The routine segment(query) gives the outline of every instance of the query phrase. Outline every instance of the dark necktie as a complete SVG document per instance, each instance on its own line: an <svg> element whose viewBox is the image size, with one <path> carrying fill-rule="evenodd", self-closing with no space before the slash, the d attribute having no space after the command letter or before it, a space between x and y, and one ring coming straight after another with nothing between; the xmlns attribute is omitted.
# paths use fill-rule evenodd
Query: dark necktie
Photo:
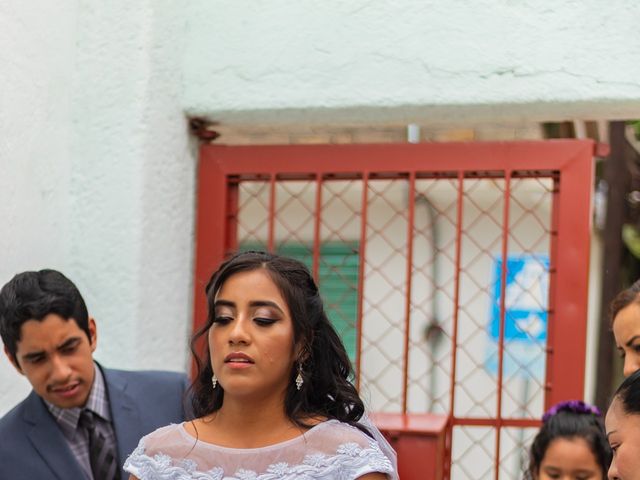
<svg viewBox="0 0 640 480"><path fill-rule="evenodd" d="M95 418L94 413L86 409L82 411L80 418L80 424L88 431L89 445L89 455L92 473L94 480L120 480L120 470L118 467L115 449L115 445L110 445L103 434L96 428Z"/></svg>

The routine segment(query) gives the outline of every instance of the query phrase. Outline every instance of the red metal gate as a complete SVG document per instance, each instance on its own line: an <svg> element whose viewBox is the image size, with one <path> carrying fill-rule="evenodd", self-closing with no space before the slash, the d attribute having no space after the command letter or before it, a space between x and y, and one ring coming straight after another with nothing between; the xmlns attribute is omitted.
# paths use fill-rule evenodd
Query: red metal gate
<svg viewBox="0 0 640 480"><path fill-rule="evenodd" d="M203 287L219 262L238 248L263 248L270 251L293 252L308 262L326 297L331 297L330 316L353 351L357 383L371 408L399 424L444 425L442 448L434 449L437 467L414 478L519 478L526 447L536 430L543 410L562 399L583 398L593 145L591 141L562 140L539 142L391 145L255 146L243 147L205 145L201 149L198 192L194 327L201 325L207 316ZM514 306L527 305L541 317L516 318ZM406 455L399 456L401 478L409 478ZM526 261L527 272L517 276L513 265Z"/></svg>

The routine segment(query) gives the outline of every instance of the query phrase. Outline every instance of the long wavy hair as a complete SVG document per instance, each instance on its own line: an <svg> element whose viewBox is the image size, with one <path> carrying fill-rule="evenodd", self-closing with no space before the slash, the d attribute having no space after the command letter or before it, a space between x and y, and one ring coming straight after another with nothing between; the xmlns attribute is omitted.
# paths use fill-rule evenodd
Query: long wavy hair
<svg viewBox="0 0 640 480"><path fill-rule="evenodd" d="M196 417L206 416L220 409L224 400L224 390L220 384L214 389L211 380L213 374L208 343L201 357L197 354L196 347L200 338L208 332L213 323L215 314L214 304L216 295L227 280L237 273L263 269L275 283L287 304L292 319L295 345L300 353L289 374L289 380L284 403L285 413L292 422L304 428L309 428L308 420L315 417L335 419L355 426L369 435L368 431L357 422L364 414L364 405L350 379L353 375L353 370L344 346L326 315L318 289L307 267L297 260L262 252L250 251L237 254L224 262L212 276L206 287L208 311L206 324L193 336L191 347L196 363L197 373L192 386L192 398L193 412ZM303 387L298 391L295 385L298 364L302 365Z"/></svg>

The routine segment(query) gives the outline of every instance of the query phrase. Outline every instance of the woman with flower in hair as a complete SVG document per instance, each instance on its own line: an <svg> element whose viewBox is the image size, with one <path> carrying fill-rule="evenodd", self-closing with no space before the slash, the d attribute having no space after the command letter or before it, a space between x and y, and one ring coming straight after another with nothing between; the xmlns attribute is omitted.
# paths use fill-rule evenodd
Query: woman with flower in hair
<svg viewBox="0 0 640 480"><path fill-rule="evenodd" d="M240 480L313 479L373 480L396 479L395 454L374 426L365 419L363 403L351 382L353 371L344 347L327 317L316 285L307 268L296 260L260 252L244 252L236 255L221 265L207 284L208 315L206 324L194 337L194 342L203 337L207 339L206 354L198 358L198 372L193 385L193 407L196 419L190 422L161 428L143 438L125 464L125 470L132 474L131 479L152 480L159 479Z"/></svg>
<svg viewBox="0 0 640 480"><path fill-rule="evenodd" d="M580 401L568 401L557 404L544 414L542 427L534 439L529 452L529 465L524 479L533 480L559 479L566 480L605 480L611 459L611 451L605 434L602 416L597 408Z"/></svg>

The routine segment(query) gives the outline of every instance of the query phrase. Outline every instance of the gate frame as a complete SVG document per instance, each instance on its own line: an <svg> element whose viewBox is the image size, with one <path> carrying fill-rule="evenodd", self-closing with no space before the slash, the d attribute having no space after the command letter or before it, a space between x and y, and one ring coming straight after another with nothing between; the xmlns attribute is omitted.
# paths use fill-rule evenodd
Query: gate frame
<svg viewBox="0 0 640 480"><path fill-rule="evenodd" d="M499 360L497 386L498 392L496 418L459 418L454 415L457 340L462 204L464 179L498 175L505 180L502 244L502 256L506 258L508 235L511 174L516 171L521 176L553 177L554 183L550 238L549 303L546 355L545 409L562 400L582 398L584 393L584 368L576 368L576 359L583 366L586 353L586 330L593 179L594 141L570 139L538 141L347 145L232 146L205 144L200 148L197 195L193 330L197 331L206 321L206 301L204 290L210 276L219 263L237 248L237 233L238 183L245 179L268 181L270 185L268 249L273 250L275 185L277 181L294 179L315 181L319 187L324 179L359 179L364 180L361 229L366 230L367 180L381 178L404 178L409 180L410 190L415 186L416 172L445 173L457 172L458 188L455 295L452 343L452 365L445 479L451 464L451 432L454 425L496 427L496 465L500 458L500 434L502 427L538 427L539 420L501 418L504 335L506 261L502 268L501 322L498 350ZM316 188L316 199L313 274L318 278L319 210L322 188ZM362 290L364 262L360 262L358 297L358 338L356 368L359 364ZM409 235L407 276L411 270L411 235ZM409 208L409 228L413 227L413 208ZM403 404L406 412L406 360ZM365 243L361 243L360 257L364 258ZM495 468L495 479L499 477L499 468Z"/></svg>

